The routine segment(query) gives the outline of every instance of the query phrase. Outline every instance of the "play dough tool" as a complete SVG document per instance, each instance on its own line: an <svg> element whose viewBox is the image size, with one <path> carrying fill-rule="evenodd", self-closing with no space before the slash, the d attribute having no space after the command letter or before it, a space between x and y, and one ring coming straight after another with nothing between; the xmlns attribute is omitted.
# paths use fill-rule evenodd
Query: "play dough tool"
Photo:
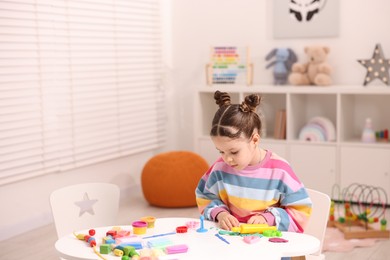
<svg viewBox="0 0 390 260"><path fill-rule="evenodd" d="M270 226L266 224L242 224L238 227L232 227L231 230L233 232L238 232L242 234L263 233L263 231L268 230L277 230L276 226Z"/></svg>
<svg viewBox="0 0 390 260"><path fill-rule="evenodd" d="M200 226L196 231L201 233L206 232L208 231L206 230L208 229L204 228L204 216L200 216Z"/></svg>
<svg viewBox="0 0 390 260"><path fill-rule="evenodd" d="M231 243L224 238L218 233L214 235L222 241L228 244L229 244Z"/></svg>
<svg viewBox="0 0 390 260"><path fill-rule="evenodd" d="M181 245L176 245L168 246L165 248L165 252L168 254L184 253L188 251L188 246L184 244L179 244Z"/></svg>
<svg viewBox="0 0 390 260"><path fill-rule="evenodd" d="M148 241L147 244L150 248L156 248L154 247L160 248L165 247L171 245L172 245L172 241L170 239L163 237L159 237L161 238L156 238Z"/></svg>
<svg viewBox="0 0 390 260"><path fill-rule="evenodd" d="M147 239L152 238L164 236L173 235L177 233L175 232L171 232L167 233L163 233L149 236L145 237L143 237L143 239Z"/></svg>

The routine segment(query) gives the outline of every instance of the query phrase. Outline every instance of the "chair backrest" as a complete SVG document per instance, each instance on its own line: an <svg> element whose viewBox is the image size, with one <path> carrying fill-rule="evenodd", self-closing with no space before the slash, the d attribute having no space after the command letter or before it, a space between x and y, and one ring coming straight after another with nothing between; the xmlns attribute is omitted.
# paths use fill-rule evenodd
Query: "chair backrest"
<svg viewBox="0 0 390 260"><path fill-rule="evenodd" d="M120 194L119 187L113 184L107 183L84 183L61 188L52 192L50 196L50 203L58 238L76 231L96 227L116 224L119 206L119 200Z"/></svg>
<svg viewBox="0 0 390 260"><path fill-rule="evenodd" d="M319 255L322 253L322 249L328 220L331 201L329 196L327 194L311 189L307 189L308 194L312 201L312 213L308 224L305 229L304 233L309 234L316 237L320 240L320 250L312 255Z"/></svg>

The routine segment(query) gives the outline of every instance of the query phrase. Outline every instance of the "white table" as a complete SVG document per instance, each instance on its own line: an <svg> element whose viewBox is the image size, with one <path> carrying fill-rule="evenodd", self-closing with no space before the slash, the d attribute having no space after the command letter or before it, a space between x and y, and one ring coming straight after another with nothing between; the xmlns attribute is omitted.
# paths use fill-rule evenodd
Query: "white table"
<svg viewBox="0 0 390 260"><path fill-rule="evenodd" d="M189 248L187 253L167 255L158 259L181 259L185 260L216 259L232 260L241 259L279 259L283 256L298 256L311 254L317 252L320 246L320 241L316 238L306 234L287 232L283 232L282 238L287 239L288 243L275 243L269 242L267 237L263 237L257 242L252 244L248 244L244 242L242 237L223 235L223 237L230 243L228 244L214 236L218 231L214 222L204 221L204 227L209 230L203 233L197 232L196 229L189 229L187 233L181 233L165 236L175 244L186 244ZM100 259L86 242L76 239L72 233L56 241L55 247L60 257L70 260L85 260ZM154 228L148 229L145 235L139 236L142 237L167 233L175 231L177 226L184 226L189 221L199 221L199 219L189 218L161 218L156 220ZM96 232L95 237L98 244L97 250L101 242L101 238L104 237L106 232L113 227L105 227L95 228ZM110 253L109 255L103 255L105 258L118 260L121 258ZM132 230L132 226L120 226L126 230ZM88 234L88 231L79 231L78 233ZM142 239L146 242L150 239Z"/></svg>

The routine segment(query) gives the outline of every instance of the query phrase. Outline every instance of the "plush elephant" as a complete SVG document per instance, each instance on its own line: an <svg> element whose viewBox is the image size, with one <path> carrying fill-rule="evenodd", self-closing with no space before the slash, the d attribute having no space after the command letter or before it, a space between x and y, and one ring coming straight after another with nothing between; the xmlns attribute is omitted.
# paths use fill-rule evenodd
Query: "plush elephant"
<svg viewBox="0 0 390 260"><path fill-rule="evenodd" d="M275 59L266 66L266 69L271 68L269 67L274 66L273 74L274 80L274 84L277 85L285 85L288 81L288 77L293 63L297 62L297 57L293 50L289 48L274 48L274 49L270 51L266 57L266 61L268 61L272 58L275 57Z"/></svg>

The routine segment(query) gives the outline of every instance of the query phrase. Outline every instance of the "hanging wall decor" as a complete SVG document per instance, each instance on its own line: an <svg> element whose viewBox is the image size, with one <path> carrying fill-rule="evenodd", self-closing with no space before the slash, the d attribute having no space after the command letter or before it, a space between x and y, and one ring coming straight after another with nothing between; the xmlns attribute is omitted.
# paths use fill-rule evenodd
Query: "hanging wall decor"
<svg viewBox="0 0 390 260"><path fill-rule="evenodd" d="M363 85L365 86L369 83L373 81L374 79L378 79L382 81L385 85L390 85L389 75L390 63L390 59L385 59L382 49L380 44L376 44L374 51L374 52L371 59L361 59L357 61L364 66L367 70L366 77L365 77Z"/></svg>
<svg viewBox="0 0 390 260"><path fill-rule="evenodd" d="M339 0L273 0L273 18L274 38L300 38L323 37L337 37L339 33Z"/></svg>

